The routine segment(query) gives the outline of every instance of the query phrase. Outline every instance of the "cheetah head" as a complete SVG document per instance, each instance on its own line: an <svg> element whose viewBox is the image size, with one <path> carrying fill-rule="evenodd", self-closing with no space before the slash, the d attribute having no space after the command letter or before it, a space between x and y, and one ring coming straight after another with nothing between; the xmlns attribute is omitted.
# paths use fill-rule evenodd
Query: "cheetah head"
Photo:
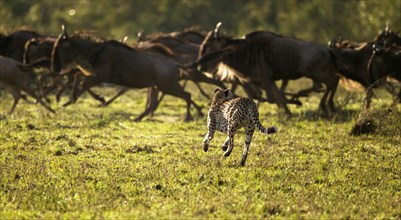
<svg viewBox="0 0 401 220"><path fill-rule="evenodd" d="M234 98L234 95L230 89L223 90L220 88L216 88L214 91L214 99L213 97L214 102L223 102L231 99Z"/></svg>

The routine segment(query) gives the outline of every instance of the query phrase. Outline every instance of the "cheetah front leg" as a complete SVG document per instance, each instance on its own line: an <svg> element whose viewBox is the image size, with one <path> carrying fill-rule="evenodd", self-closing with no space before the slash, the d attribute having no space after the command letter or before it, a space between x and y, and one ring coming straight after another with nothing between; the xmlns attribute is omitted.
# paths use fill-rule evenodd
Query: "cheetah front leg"
<svg viewBox="0 0 401 220"><path fill-rule="evenodd" d="M212 130L209 130L207 134L205 136L203 142L203 148L206 153L208 150L209 145L210 141L214 138L214 133L216 133Z"/></svg>
<svg viewBox="0 0 401 220"><path fill-rule="evenodd" d="M240 164L242 166L244 166L245 165L248 153L250 144L251 143L254 131L255 130L248 130L247 132L246 130L245 144L243 153L242 158Z"/></svg>
<svg viewBox="0 0 401 220"><path fill-rule="evenodd" d="M205 136L203 142L203 148L206 153L208 150L209 145L210 141L214 138L214 134L216 130L216 123L215 119L208 116L208 132Z"/></svg>

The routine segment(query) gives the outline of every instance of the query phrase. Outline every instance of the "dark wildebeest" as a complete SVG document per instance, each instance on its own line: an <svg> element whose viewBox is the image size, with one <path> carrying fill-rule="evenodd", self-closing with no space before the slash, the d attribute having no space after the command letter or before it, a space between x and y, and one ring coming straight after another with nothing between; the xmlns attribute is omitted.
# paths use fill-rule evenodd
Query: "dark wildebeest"
<svg viewBox="0 0 401 220"><path fill-rule="evenodd" d="M36 94L32 88L36 81L36 76L31 67L26 66L19 62L13 59L6 57L0 55L0 82L2 82L7 90L9 90L14 98L14 102L9 114L12 114L21 97L27 99L21 94L21 90L22 91L36 99L37 103L38 102L51 112L54 113L54 111L41 100L40 96Z"/></svg>
<svg viewBox="0 0 401 220"><path fill-rule="evenodd" d="M26 30L20 30L12 33L7 36L1 36L0 41L0 55L7 56L5 57L10 57L20 62L24 61L23 60L23 56L25 43L31 39L32 38L41 37L42 35L34 31Z"/></svg>
<svg viewBox="0 0 401 220"><path fill-rule="evenodd" d="M150 37L144 38L142 33L138 33L138 47L141 47L142 42L143 43L157 43L162 44L169 48L177 54L188 54L190 55L197 54L200 46L186 41L182 39L169 35L162 34L160 35L155 35Z"/></svg>
<svg viewBox="0 0 401 220"><path fill-rule="evenodd" d="M276 103L284 108L287 114L291 114L286 104L300 104L300 102L295 100L288 100L285 96L283 92L279 90L274 81L278 80L293 79L297 79L301 77L307 77L317 82L316 86L321 83L326 84L326 90L320 102L320 108L325 112L330 112L326 105L327 103L331 111L335 111L333 99L338 85L339 78L334 72L331 61L331 56L328 48L322 45L293 38L281 36L271 32L265 31L259 31L248 34L244 38L238 39L221 36L219 30L220 22L214 31L210 31L204 41L200 49L198 62L202 71L214 72L220 63L229 68L228 73L250 81L260 85L265 91L267 96L267 101L271 103Z"/></svg>
<svg viewBox="0 0 401 220"><path fill-rule="evenodd" d="M38 74L40 85L41 96L46 99L47 102L50 102L46 95L48 92L44 90L46 86L45 83L46 79L51 77L53 84L52 88L55 89L56 87L56 81L59 77L57 75L50 71L51 61L51 52L56 38L52 37L34 37L25 42L22 59L22 63L27 64L40 61L42 61L42 68L47 69Z"/></svg>
<svg viewBox="0 0 401 220"><path fill-rule="evenodd" d="M377 71L373 71L369 74L368 65L373 57L373 43L364 43L358 48L346 48L336 47L333 45L340 45L337 43L330 43L330 51L333 57L333 62L338 70L343 76L347 78L355 81L361 84L366 90L366 96L364 105L366 109L370 107L371 99L373 90L371 88L377 88L378 86L386 83L386 78L391 73L387 72ZM376 68L379 68L377 63L380 61L375 61ZM335 42L335 39L331 40Z"/></svg>
<svg viewBox="0 0 401 220"><path fill-rule="evenodd" d="M386 28L381 31L381 32L376 38L374 42L377 43L382 44L384 48L396 46L399 47L401 46L401 38L398 34L400 33L400 31L396 32L394 32L388 28L388 25Z"/></svg>
<svg viewBox="0 0 401 220"><path fill-rule="evenodd" d="M85 78L81 84L81 89L77 91L77 98L86 90L101 83L111 83L132 88L153 88L168 94L184 99L187 104L186 120L191 120L192 118L190 111L191 104L193 104L201 116L201 108L192 101L190 93L185 92L179 84L180 70L177 64L173 61L164 57L154 55L137 50L130 47L117 41L109 42L94 42L89 39L85 39L75 36L69 37L64 29L58 38L54 46L52 54L52 69L57 72L64 71L80 65L83 71L91 72L93 76ZM142 114L134 120L139 121L148 114L156 109L159 103L156 99L152 98L149 105Z"/></svg>
<svg viewBox="0 0 401 220"><path fill-rule="evenodd" d="M166 46L162 44L158 43L148 43L146 44L138 44L137 48L144 51L160 55L165 56L175 61L180 65L184 65L195 62L197 58L196 54L190 55L192 54L177 54L172 50ZM208 77L201 72L195 69L186 69L183 75L182 74L182 79L189 80L193 81L195 83L202 94L209 99L209 97L203 90L198 83L204 82L203 83L213 84L217 86L222 88L226 88L224 84L219 80Z"/></svg>
<svg viewBox="0 0 401 220"><path fill-rule="evenodd" d="M138 42L145 41L151 41L154 43L158 41L154 39L163 38L175 38L192 44L199 45L203 42L205 35L205 34L201 33L201 31L195 29L195 28L191 28L185 30L181 32L161 33L152 34L145 36L144 37L143 32L139 32L137 36L138 38Z"/></svg>
<svg viewBox="0 0 401 220"><path fill-rule="evenodd" d="M401 83L401 48L393 46L393 47L390 46L386 48L380 43L373 44L374 51L372 56L369 61L368 68L369 75L372 81L377 81L381 79L377 77L389 76L395 79ZM396 97L401 101L401 89ZM391 86L390 91L393 91L394 89L391 83L388 84ZM371 94L371 89L369 89L367 94ZM387 44L390 45L392 44Z"/></svg>
<svg viewBox="0 0 401 220"><path fill-rule="evenodd" d="M72 87L71 96L75 98L75 89L79 81L80 77L91 76L89 75L84 75L89 73L85 72L81 72L79 68L70 70L72 71L63 75L58 74L51 71L51 55L55 41L58 39L54 37L41 37L37 38L32 38L26 42L23 57L23 62L26 64L41 61L42 67L47 69L50 71L46 74L43 74L39 76L41 87L41 93L44 98L49 102L46 96L50 92L55 89L60 88L60 89L55 96L58 103L63 92L70 86ZM97 100L103 103L105 103L104 97L101 97L92 91L88 90L89 94ZM51 77L52 81L51 85L45 86L45 79L45 78ZM66 78L65 82L63 82L63 78ZM47 87L46 91L45 87Z"/></svg>
<svg viewBox="0 0 401 220"><path fill-rule="evenodd" d="M195 62L198 57L199 48L204 39L204 35L190 31L185 31L183 32L164 33L152 34L145 37L142 33L138 33L138 42L137 47L143 50L159 53L167 56L184 65L186 64ZM216 85L221 88L226 88L221 79L216 79L214 74L213 77L208 77L203 73L194 69L187 69L186 72L189 73L184 75L184 79L188 79L194 82L198 87L201 93L206 97L210 99L200 86L198 83L202 82ZM250 83L242 83L242 87L249 97L250 98L257 99L263 102L262 93L256 87ZM239 83L235 76L233 79L227 82L233 85L231 89L233 93ZM192 40L197 39L197 42L202 38L202 42L198 43L189 43L186 38L191 36Z"/></svg>

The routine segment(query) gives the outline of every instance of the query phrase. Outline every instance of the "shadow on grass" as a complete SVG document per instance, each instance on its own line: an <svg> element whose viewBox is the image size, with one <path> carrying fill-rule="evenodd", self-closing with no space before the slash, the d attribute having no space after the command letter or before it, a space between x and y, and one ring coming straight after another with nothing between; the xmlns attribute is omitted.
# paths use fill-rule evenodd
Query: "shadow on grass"
<svg viewBox="0 0 401 220"><path fill-rule="evenodd" d="M136 146L134 146L130 148L125 150L126 153L144 153L151 154L156 152L152 149L155 147L147 145L146 145L142 147L140 146L134 145Z"/></svg>

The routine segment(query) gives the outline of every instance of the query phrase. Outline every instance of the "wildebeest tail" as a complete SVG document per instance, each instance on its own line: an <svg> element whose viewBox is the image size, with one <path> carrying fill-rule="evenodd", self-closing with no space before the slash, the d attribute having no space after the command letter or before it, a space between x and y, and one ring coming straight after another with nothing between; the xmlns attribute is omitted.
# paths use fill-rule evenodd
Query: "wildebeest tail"
<svg viewBox="0 0 401 220"><path fill-rule="evenodd" d="M261 123L258 116L258 113L254 113L252 116L252 119L255 126L260 132L267 135L268 134L276 133L278 130L278 128L276 126L264 127Z"/></svg>

